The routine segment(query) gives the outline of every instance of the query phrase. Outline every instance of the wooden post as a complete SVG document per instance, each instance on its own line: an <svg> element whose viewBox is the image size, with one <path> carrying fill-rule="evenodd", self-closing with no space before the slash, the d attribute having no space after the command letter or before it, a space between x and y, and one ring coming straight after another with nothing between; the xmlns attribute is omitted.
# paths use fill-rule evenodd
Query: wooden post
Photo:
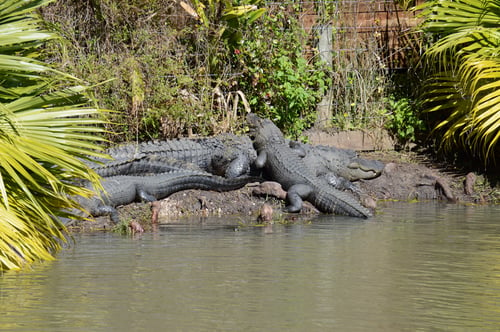
<svg viewBox="0 0 500 332"><path fill-rule="evenodd" d="M321 60L325 62L331 69L332 65L332 24L324 24L317 27L318 37L318 49L320 56ZM315 125L318 128L325 128L330 126L332 115L332 106L333 92L331 88L329 88L326 94L319 103L316 108L317 118Z"/></svg>

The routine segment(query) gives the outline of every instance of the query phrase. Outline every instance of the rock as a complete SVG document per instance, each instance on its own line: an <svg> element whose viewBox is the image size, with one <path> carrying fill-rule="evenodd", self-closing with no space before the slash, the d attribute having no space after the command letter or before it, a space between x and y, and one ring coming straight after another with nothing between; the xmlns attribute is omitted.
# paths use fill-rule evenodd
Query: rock
<svg viewBox="0 0 500 332"><path fill-rule="evenodd" d="M466 176L464 182L464 190L465 194L470 195L474 193L474 185L476 181L477 177L476 176L473 172L469 172Z"/></svg>
<svg viewBox="0 0 500 332"><path fill-rule="evenodd" d="M133 221L130 221L128 226L130 229L132 234L141 233L145 232L144 231L144 229L141 224L136 221L132 220Z"/></svg>
<svg viewBox="0 0 500 332"><path fill-rule="evenodd" d="M436 179L436 186L440 187L444 195L448 200L450 202L456 202L456 199L450 187L445 180L439 177L437 178Z"/></svg>
<svg viewBox="0 0 500 332"><path fill-rule="evenodd" d="M371 197L367 195L362 195L361 200L362 205L368 208L375 210L377 206L376 200Z"/></svg>
<svg viewBox="0 0 500 332"><path fill-rule="evenodd" d="M161 207L159 201L156 201L151 203L152 215L152 221L151 219L152 224L158 224L158 215Z"/></svg>
<svg viewBox="0 0 500 332"><path fill-rule="evenodd" d="M397 164L393 162L389 162L391 163L387 163L384 168L383 172L387 173L391 173L395 171L397 167Z"/></svg>
<svg viewBox="0 0 500 332"><path fill-rule="evenodd" d="M272 221L273 219L273 215L274 211L272 207L269 204L265 203L264 203L259 210L259 215L258 213L257 221L261 223L268 223Z"/></svg>
<svg viewBox="0 0 500 332"><path fill-rule="evenodd" d="M286 195L287 195L286 191L282 189L281 184L271 181L265 181L253 188L252 193L253 195L258 196L273 196L283 200L286 199Z"/></svg>

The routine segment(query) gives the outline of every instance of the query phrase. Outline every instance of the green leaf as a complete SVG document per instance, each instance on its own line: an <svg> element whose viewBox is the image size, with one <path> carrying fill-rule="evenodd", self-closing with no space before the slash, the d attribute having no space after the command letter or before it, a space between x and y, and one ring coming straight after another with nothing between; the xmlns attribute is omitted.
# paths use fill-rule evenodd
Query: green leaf
<svg viewBox="0 0 500 332"><path fill-rule="evenodd" d="M101 119L105 111L85 106L89 100L85 95L86 87L79 85L80 81L70 75L60 72L33 58L37 53L32 50L42 42L56 38L55 34L42 30L32 10L51 1L26 0L22 1L5 0L0 3L0 203L1 216L0 229L0 270L20 268L24 265L41 260L49 260L66 240L65 228L57 216L67 215L64 209L79 208L71 197L75 195L88 195L88 190L78 186L74 180L79 178L98 184L98 177L80 158L89 159L93 156L100 156L98 145L105 121Z"/></svg>
<svg viewBox="0 0 500 332"><path fill-rule="evenodd" d="M469 149L469 142L473 142L471 149L481 155L485 161L494 157L493 152L498 141L498 136L496 132L500 125L499 107L500 85L500 1L466 0L432 0L421 4L423 22L420 29L432 33L438 33L441 38L425 52L424 58L430 78L423 87L422 102L426 112L441 112L445 118L436 126L436 130L444 130L442 146L446 148L457 147Z"/></svg>

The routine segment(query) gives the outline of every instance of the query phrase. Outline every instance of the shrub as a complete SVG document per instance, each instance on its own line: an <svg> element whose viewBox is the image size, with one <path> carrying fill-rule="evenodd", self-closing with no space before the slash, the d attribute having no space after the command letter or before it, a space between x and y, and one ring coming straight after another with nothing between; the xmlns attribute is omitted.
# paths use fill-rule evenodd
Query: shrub
<svg viewBox="0 0 500 332"><path fill-rule="evenodd" d="M248 96L249 102L253 110L263 116L271 119L289 135L296 137L305 129L313 125L316 115L316 106L328 88L331 82L326 69L316 57L305 58L305 52L307 37L297 20L287 11L291 8L277 7L262 17L258 28L246 30L241 47L234 52L235 62L244 74L239 83L241 90Z"/></svg>

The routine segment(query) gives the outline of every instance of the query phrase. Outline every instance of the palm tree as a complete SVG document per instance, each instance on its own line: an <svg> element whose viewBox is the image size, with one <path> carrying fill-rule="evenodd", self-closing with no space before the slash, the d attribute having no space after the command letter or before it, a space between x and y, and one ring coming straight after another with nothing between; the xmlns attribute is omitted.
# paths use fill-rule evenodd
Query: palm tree
<svg viewBox="0 0 500 332"><path fill-rule="evenodd" d="M468 149L485 160L493 157L500 135L500 0L430 0L420 6L424 20L422 24L423 31L438 39L424 54L424 60L431 73L429 79L424 82L423 105L426 112L438 112L442 117L435 130L444 131L442 145L446 150L456 146Z"/></svg>
<svg viewBox="0 0 500 332"><path fill-rule="evenodd" d="M102 121L100 116L102 110L88 107L89 101L84 94L85 89L77 79L54 69L37 60L40 45L57 37L41 28L40 20L33 10L51 1L43 0L2 0L0 4L0 215L0 270L17 269L24 265L40 260L52 259L54 254L66 240L65 228L59 217L71 217L70 211L79 206L71 199L76 195L89 195L90 193L76 184L76 179L84 179L98 185L98 176L88 168L82 160L100 156L97 147Z"/></svg>

